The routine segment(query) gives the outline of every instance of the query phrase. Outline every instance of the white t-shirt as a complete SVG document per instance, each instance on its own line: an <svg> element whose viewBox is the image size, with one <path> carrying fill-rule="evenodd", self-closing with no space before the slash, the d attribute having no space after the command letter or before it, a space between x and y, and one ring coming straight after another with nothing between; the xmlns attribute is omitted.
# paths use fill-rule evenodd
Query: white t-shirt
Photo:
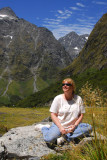
<svg viewBox="0 0 107 160"><path fill-rule="evenodd" d="M76 95L74 97L72 100L68 101L65 99L64 99L62 94L59 95L54 98L54 99L50 108L50 112L56 113L58 114L58 118L60 122L63 127L67 127L71 125L72 124L74 124L78 117L80 113L85 113L85 109L83 105L83 102L80 96Z"/></svg>

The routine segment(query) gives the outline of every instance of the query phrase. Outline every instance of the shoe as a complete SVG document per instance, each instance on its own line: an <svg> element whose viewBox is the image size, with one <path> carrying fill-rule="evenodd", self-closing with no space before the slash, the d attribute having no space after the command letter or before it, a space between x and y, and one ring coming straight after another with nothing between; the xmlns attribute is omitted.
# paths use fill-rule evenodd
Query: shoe
<svg viewBox="0 0 107 160"><path fill-rule="evenodd" d="M60 144L64 143L65 140L64 137L59 137L61 138L57 138L57 145L62 145Z"/></svg>
<svg viewBox="0 0 107 160"><path fill-rule="evenodd" d="M44 124L46 125L41 124L37 124L36 126L35 124L35 130L42 131L40 130L44 127L48 127L49 129L50 125L48 124Z"/></svg>

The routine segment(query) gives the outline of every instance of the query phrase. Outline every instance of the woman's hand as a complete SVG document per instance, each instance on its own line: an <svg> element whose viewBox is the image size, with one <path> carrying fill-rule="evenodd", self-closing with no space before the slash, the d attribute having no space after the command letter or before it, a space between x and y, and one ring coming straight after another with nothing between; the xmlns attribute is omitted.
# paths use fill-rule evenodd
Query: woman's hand
<svg viewBox="0 0 107 160"><path fill-rule="evenodd" d="M76 127L76 125L72 125L70 126L66 129L67 133L70 133L74 131Z"/></svg>
<svg viewBox="0 0 107 160"><path fill-rule="evenodd" d="M63 134L67 134L67 132L65 128L61 126L59 129L62 135Z"/></svg>
<svg viewBox="0 0 107 160"><path fill-rule="evenodd" d="M73 132L78 125L82 120L83 118L83 113L81 113L75 123L75 124L70 125L67 129L68 129L68 132L67 133Z"/></svg>

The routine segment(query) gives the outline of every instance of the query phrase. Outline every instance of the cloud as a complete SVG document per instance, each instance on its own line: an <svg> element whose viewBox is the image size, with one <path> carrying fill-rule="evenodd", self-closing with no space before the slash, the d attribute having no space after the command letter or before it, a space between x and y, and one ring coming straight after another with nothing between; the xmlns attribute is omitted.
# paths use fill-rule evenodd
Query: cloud
<svg viewBox="0 0 107 160"><path fill-rule="evenodd" d="M93 3L95 3L99 5L107 5L107 2L99 1L93 1Z"/></svg>
<svg viewBox="0 0 107 160"><path fill-rule="evenodd" d="M75 4L79 7L72 6L68 8L70 9L57 10L54 16L56 18L48 19L50 18L45 18L43 21L43 26L47 28L51 31L52 31L53 35L58 39L73 31L80 35L83 34L90 34L90 33L92 30L96 22L96 19L94 17L86 16L83 9L83 12L81 12L82 8L86 6L81 3L77 3ZM75 16L75 20L74 18ZM76 12L73 12L74 11Z"/></svg>
<svg viewBox="0 0 107 160"><path fill-rule="evenodd" d="M63 11L59 10L57 12L61 14L63 14Z"/></svg>
<svg viewBox="0 0 107 160"><path fill-rule="evenodd" d="M86 7L81 3L76 3L76 5L82 7Z"/></svg>
<svg viewBox="0 0 107 160"><path fill-rule="evenodd" d="M74 31L78 34L80 35L83 34L90 34L90 33L92 29L91 27L87 25L87 26L76 24L71 24L67 25L60 25L53 29L52 31L55 37L58 39L61 37L62 37L71 32Z"/></svg>
<svg viewBox="0 0 107 160"><path fill-rule="evenodd" d="M96 20L94 17L90 16L89 17L84 14L86 13L79 13L77 17L76 16L75 21L72 21L72 16L71 18L72 13L70 10L66 10L62 11L63 10L58 10L56 16L55 14L56 20L55 18L53 19L46 18L44 21L44 22L43 26L46 27L53 32L54 36L58 39L61 37L62 37L71 32L74 31L78 34L80 35L83 34L90 34L91 30L92 31L94 24L95 26ZM70 18L70 21L63 21L68 18L69 18L69 16Z"/></svg>
<svg viewBox="0 0 107 160"><path fill-rule="evenodd" d="M44 21L45 24L60 24L61 22L61 20L59 19L53 19L45 18Z"/></svg>
<svg viewBox="0 0 107 160"><path fill-rule="evenodd" d="M81 10L79 8L75 7L69 7L73 10Z"/></svg>
<svg viewBox="0 0 107 160"><path fill-rule="evenodd" d="M78 34L80 35L83 34L90 34L91 30L92 32L93 27L96 22L97 21L93 18L95 17L86 17L84 13L79 13L77 18L75 18L75 23L74 21L71 23L72 18L71 17L72 13L71 10L57 10L57 14L54 16L57 17L53 19L45 18L44 21L43 26L47 28L52 31L53 34L58 40L61 36L62 37L71 32L74 31ZM70 23L66 20L70 18ZM74 8L72 9L76 10L76 8ZM79 18L80 17L82 18ZM64 21L65 20L67 21Z"/></svg>
<svg viewBox="0 0 107 160"><path fill-rule="evenodd" d="M71 16L72 12L73 11L67 10L63 10L65 11L59 10L58 10L56 15L55 16L59 19L67 19Z"/></svg>
<svg viewBox="0 0 107 160"><path fill-rule="evenodd" d="M45 24L44 26L51 30L53 34L56 38L56 39L60 39L58 38L62 37L71 32L74 31L78 34L80 35L83 34L90 34L90 31L91 33L93 27L95 23L90 21L90 17L87 21L84 19L78 19L79 23L71 24L63 24L65 23L56 25L52 24Z"/></svg>
<svg viewBox="0 0 107 160"><path fill-rule="evenodd" d="M52 24L54 24L52 25L57 24L57 25L64 22L64 20L69 19L71 17L72 13L72 11L71 10L67 10L67 9L63 11L61 10L57 10L55 16L55 18L53 19L45 18L43 21L44 24L42 25L45 26L50 24L51 25Z"/></svg>

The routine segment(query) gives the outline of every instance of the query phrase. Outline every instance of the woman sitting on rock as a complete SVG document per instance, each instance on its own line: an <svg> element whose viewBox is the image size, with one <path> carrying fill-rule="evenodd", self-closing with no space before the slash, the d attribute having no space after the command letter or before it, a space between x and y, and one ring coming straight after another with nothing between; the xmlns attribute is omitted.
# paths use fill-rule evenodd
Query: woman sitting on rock
<svg viewBox="0 0 107 160"><path fill-rule="evenodd" d="M65 140L69 142L77 138L83 137L85 135L89 134L92 130L92 129L91 125L85 123L81 123L82 120L85 112L85 108L84 107L83 102L80 96L76 95L75 94L75 85L74 81L70 78L67 78L62 81L62 89L64 93L59 95L55 97L50 108L51 116L53 122L51 128L50 126L38 125L35 126L36 129L41 129L45 141L49 143L52 143L56 141L58 145L65 141Z"/></svg>

